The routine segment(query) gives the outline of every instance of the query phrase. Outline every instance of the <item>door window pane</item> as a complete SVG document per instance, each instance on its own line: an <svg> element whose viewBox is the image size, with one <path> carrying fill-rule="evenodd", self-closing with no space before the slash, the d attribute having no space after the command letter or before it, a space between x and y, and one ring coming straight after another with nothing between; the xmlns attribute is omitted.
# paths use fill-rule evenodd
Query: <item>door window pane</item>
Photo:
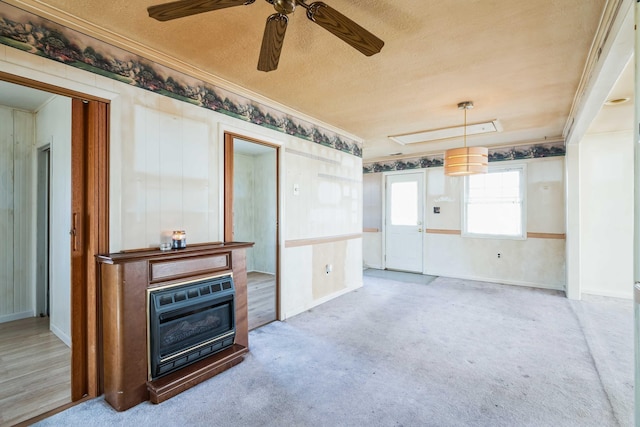
<svg viewBox="0 0 640 427"><path fill-rule="evenodd" d="M418 224L418 183L414 181L415 182L399 182L391 184L391 225L406 225L413 226Z"/></svg>

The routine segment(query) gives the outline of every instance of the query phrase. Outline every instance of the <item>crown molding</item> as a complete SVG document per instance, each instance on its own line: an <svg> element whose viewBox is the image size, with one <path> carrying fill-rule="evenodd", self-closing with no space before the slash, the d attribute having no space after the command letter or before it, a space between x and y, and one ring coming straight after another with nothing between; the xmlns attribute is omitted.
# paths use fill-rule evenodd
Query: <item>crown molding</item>
<svg viewBox="0 0 640 427"><path fill-rule="evenodd" d="M634 47L633 32L634 0L607 0L595 35L584 68L563 132L565 138L568 145L578 143L599 111L602 105L633 53Z"/></svg>

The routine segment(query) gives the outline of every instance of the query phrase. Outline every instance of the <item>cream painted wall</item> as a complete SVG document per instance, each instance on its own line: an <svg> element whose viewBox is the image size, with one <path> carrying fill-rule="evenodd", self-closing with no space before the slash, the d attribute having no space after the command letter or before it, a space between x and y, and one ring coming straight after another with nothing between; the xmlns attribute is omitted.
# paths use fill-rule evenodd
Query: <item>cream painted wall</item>
<svg viewBox="0 0 640 427"><path fill-rule="evenodd" d="M147 247L158 247L161 242L169 240L172 230L186 230L187 244L219 240L216 228L218 223L218 207L220 194L218 188L219 172L217 168L218 150L216 138L215 124L194 107L186 110L176 102L166 103L159 97L144 97L133 98L133 105L127 105L133 112L132 117L125 120L133 134L126 139L127 143L122 145L121 168L122 221L121 236L122 247L128 249Z"/></svg>
<svg viewBox="0 0 640 427"><path fill-rule="evenodd" d="M223 135L227 131L283 147L280 156L280 182L284 183L279 196L281 233L281 303L282 317L288 317L362 285L362 160L355 156L170 98L166 97L4 46L0 44L0 71L21 76L111 100L110 141L110 251L157 246L167 231L179 228L186 230L188 243L223 240L222 223L223 207ZM329 285L324 280L314 288L314 269L322 269L330 262L339 274L329 275ZM346 253L345 257L337 258L315 247L337 237L341 239L336 245L337 253ZM297 252L301 248L316 254L298 263ZM292 248L287 248L289 240L314 239ZM293 182L300 183L300 196L292 196ZM326 289L338 289L327 294Z"/></svg>
<svg viewBox="0 0 640 427"><path fill-rule="evenodd" d="M459 233L457 234L425 233L424 238L425 257L424 262L424 274L557 289L565 289L565 240L560 238L528 238L524 240L477 238L464 237L460 236L463 189L463 177L446 177L442 168L426 168L426 210L425 227L430 230ZM499 166L526 164L527 186L527 231L531 233L545 233L560 237L565 233L564 206L564 157L507 162L500 162ZM366 178L370 184L377 182L381 187L383 181L378 178ZM368 212L364 212L364 223L370 222ZM433 213L436 206L440 208L440 214ZM383 174L365 174L375 176ZM370 243L375 239L369 238Z"/></svg>
<svg viewBox="0 0 640 427"><path fill-rule="evenodd" d="M582 293L628 298L633 298L633 232L634 168L633 131L626 131L586 135L580 143L580 249L580 287Z"/></svg>
<svg viewBox="0 0 640 427"><path fill-rule="evenodd" d="M50 148L50 270L50 328L62 341L71 347L71 297L70 293L71 277L71 254L69 234L71 225L71 99L57 96L46 104L36 113L36 150L49 144ZM35 214L33 220L35 230ZM35 185L32 191L36 193Z"/></svg>
<svg viewBox="0 0 640 427"><path fill-rule="evenodd" d="M298 139L287 144L285 157L287 165L284 193L287 201L285 208L287 218L291 220L284 225L285 240L318 238L324 236L344 235L362 232L362 159L312 142ZM298 186L298 195L294 195L294 186Z"/></svg>
<svg viewBox="0 0 640 427"><path fill-rule="evenodd" d="M0 106L0 237L0 310L0 323L33 316L35 311L32 305L33 294L34 266L31 252L34 235L31 218L33 204L31 189L32 184L33 158L34 117L32 113Z"/></svg>
<svg viewBox="0 0 640 427"><path fill-rule="evenodd" d="M287 145L285 157L286 163L286 176L283 186L285 201L285 214L284 231L286 243L283 258L283 267L287 274L281 282L283 297L283 318L290 317L334 297L362 286L362 159L308 141L296 140ZM327 265L332 270L327 274Z"/></svg>
<svg viewBox="0 0 640 427"><path fill-rule="evenodd" d="M364 174L363 179L363 225L364 229L363 238L363 266L366 268L383 269L382 229L382 218L383 206L382 202L383 174L377 173L375 174Z"/></svg>
<svg viewBox="0 0 640 427"><path fill-rule="evenodd" d="M565 284L565 239L529 238L523 240L472 238L452 234L425 234L425 273L428 274L564 290ZM545 158L522 161L500 162L499 166L526 164L527 186L526 190L527 218L527 232L534 233L564 234L564 157ZM444 176L442 168L427 169L427 211L426 228L431 229L461 230L461 200L463 196L463 179ZM441 214L433 214L433 206L441 206Z"/></svg>

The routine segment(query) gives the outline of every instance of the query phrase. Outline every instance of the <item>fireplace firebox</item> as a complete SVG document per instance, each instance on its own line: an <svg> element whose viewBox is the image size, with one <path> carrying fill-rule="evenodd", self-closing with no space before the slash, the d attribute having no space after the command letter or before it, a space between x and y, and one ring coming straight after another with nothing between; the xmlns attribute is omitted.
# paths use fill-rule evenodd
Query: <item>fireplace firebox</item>
<svg viewBox="0 0 640 427"><path fill-rule="evenodd" d="M148 301L149 307L148 316L149 380L153 380L180 369L233 345L235 336L235 312L234 303L235 291L232 274L188 283L176 284L165 287L148 289Z"/></svg>

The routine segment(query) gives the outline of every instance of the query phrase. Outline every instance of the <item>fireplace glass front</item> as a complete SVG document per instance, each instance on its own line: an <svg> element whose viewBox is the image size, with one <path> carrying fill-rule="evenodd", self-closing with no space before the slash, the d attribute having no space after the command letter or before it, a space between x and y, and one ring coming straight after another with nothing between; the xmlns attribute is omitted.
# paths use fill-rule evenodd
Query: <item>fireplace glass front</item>
<svg viewBox="0 0 640 427"><path fill-rule="evenodd" d="M235 337L235 319L234 302L235 292L232 275L185 284L180 284L155 290L149 289L149 355L150 379L154 379L175 371L232 345Z"/></svg>

